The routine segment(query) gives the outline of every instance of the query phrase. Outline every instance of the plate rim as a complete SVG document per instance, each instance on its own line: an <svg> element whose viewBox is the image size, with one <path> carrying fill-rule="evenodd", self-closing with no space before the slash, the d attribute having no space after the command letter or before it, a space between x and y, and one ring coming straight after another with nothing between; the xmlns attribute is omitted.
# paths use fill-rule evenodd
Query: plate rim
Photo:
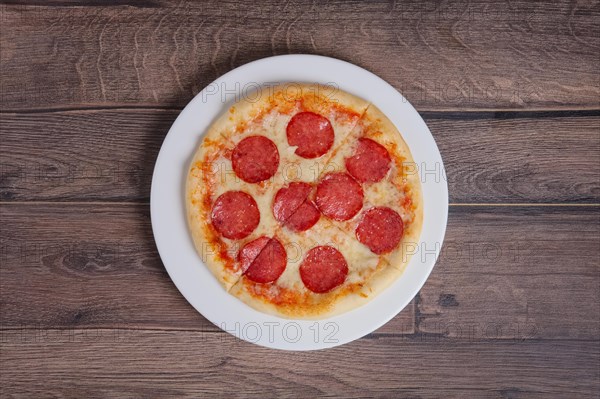
<svg viewBox="0 0 600 399"><path fill-rule="evenodd" d="M195 310L217 327L245 341L271 348L289 350L314 350L338 346L358 339L374 331L388 322L406 307L424 285L436 264L446 232L448 213L448 187L444 174L443 160L433 136L419 113L394 87L372 72L351 63L331 57L309 54L289 54L263 58L242 65L220 76L204 88L189 101L176 118L164 139L155 162L152 179L150 195L150 211L153 236L162 262L169 276L179 291ZM264 328L259 328L260 338L254 339L244 333L244 328L250 326L255 327L251 321L240 327L222 322L192 295L189 284L182 280L180 272L174 264L176 259L171 250L166 248L166 241L163 237L164 227L161 215L165 210L157 209L162 201L157 186L164 183L161 174L165 167L165 162L176 136L184 134L180 130L191 130L184 125L194 110L206 102L200 101L206 98L208 89L226 82L237 75L251 74L251 69L272 68L279 64L290 65L293 63L310 63L319 66L336 66L349 73L362 75L376 85L386 88L390 95L401 102L402 112L410 113L401 117L410 117L424 135L421 139L428 141L427 145L432 156L439 164L441 179L434 183L440 197L434 202L446 204L440 209L436 208L438 220L434 243L433 260L429 259L421 263L424 270L418 273L416 282L409 293L403 295L404 300L399 301L369 323L368 327L352 328L347 320L349 314L364 313L364 309L375 306L376 300L393 290L404 277L411 266L414 268L416 254L412 257L403 274L383 292L365 305L340 315L328 318L315 320L299 320L287 319L259 312L244 304L221 288L224 302L228 306L238 308L231 299L245 307L244 312L262 319L270 320L275 319L284 324L281 336L271 337L271 325L267 340L264 336ZM315 339L311 341L303 336L297 341L286 336L285 329L295 324L301 325L300 336L305 332L307 322L315 324L321 323L317 328L321 330L330 323L348 328L352 331L345 331L342 338L329 341ZM198 137L198 132L188 132L189 137L196 136L196 144L178 156L185 158L186 169L180 172L187 177L187 166L205 132L201 130ZM399 117L395 112L392 116L384 110L390 106L382 106L371 98L372 93L357 93L344 86L343 89L364 98L379 107L392 121ZM429 217L433 217L435 213L427 214L429 200L425 194L425 183L422 178L424 210L423 230ZM180 182L183 187L176 193L179 203L185 209L184 183ZM209 121L208 125L232 103L221 101L218 112ZM312 79L302 80L295 78L276 82L312 82ZM186 219L183 233L191 245L191 241ZM333 82L322 79L313 82L327 84ZM208 281L203 281L198 285L213 286ZM197 262L203 264L193 247ZM412 152L413 148L402 134ZM402 129L395 123L401 133L407 129ZM261 84L269 83L262 80Z"/></svg>

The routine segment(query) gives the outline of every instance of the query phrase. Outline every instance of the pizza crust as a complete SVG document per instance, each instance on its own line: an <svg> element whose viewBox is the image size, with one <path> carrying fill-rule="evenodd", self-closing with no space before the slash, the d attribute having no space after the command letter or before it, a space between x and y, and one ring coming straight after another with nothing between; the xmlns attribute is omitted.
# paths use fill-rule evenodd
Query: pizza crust
<svg viewBox="0 0 600 399"><path fill-rule="evenodd" d="M208 268L227 291L258 311L294 319L318 319L343 313L365 304L393 283L402 273L410 258L405 246L419 241L423 210L420 181L418 173L400 175L400 161L414 164L410 151L395 126L379 109L357 97L338 89L320 85L290 83L282 86L264 88L236 103L216 120L208 130L192 161L186 183L186 205L189 228L197 251ZM352 147L352 141L361 136L370 137L384 145L395 161L388 184L391 189L408 188L412 203L411 215L403 215L405 226L404 236L398 249L389 254L377 256L355 238L354 232L359 216L345 222L333 224L323 216L316 226L303 233L291 233L277 223L271 213L272 198L279 189L291 181L304 181L313 183L332 169L343 169L343 161ZM304 252L333 238L348 263L350 271L345 283L326 294L315 294L306 289L297 273L301 258L290 261L280 280L269 284L256 284L242 276L236 257L240 247L262 235L277 236L285 246L285 241L296 240ZM210 172L209 165L230 168L230 152L243 137L260 133L271 139L278 148L280 159L278 171L272 179L256 184L250 184L237 180L215 178ZM210 213L212 204L218 195L229 190L247 191L257 202L261 216L260 226L251 234L242 240L229 240L221 237L211 225ZM334 144L328 153L316 159L307 160L294 155L295 148L288 145L284 128L294 114L302 111L309 111L323 114L331 121L335 134ZM364 210L371 206L389 206L397 210L399 204L389 204L389 190L382 185L381 193L367 194ZM277 305L264 299L272 296L274 290L280 290ZM291 174L285 171L282 166L296 165L300 173Z"/></svg>

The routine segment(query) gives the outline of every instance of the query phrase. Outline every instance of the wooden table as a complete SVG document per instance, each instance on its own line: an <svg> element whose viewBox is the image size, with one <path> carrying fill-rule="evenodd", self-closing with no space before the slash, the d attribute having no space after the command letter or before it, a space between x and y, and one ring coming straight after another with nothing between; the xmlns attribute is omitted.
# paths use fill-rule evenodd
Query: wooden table
<svg viewBox="0 0 600 399"><path fill-rule="evenodd" d="M267 1L256 5L234 2L178 3L156 0L119 0L106 7L102 0L8 1L1 8L1 140L0 397L314 397L318 396L562 398L598 397L600 386L599 302L600 224L600 8L598 3L557 1L547 5L525 1L450 3L433 1L419 2L319 3ZM289 353L265 349L239 340L217 329L190 307L171 282L156 251L149 220L149 192L154 162L166 132L184 105L207 84L232 68L269 55L308 52L341 58L373 71L399 89L423 115L439 146L446 164L450 193L450 215L444 249L435 270L412 304L385 326L360 340L334 349L308 353Z"/></svg>

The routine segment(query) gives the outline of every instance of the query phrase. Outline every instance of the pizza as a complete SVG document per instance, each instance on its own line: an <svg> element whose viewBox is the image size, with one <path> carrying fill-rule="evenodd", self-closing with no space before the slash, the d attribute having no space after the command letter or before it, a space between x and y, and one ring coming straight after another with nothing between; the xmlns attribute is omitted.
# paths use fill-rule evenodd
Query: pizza
<svg viewBox="0 0 600 399"><path fill-rule="evenodd" d="M324 318L351 310L369 301L399 277L418 245L423 215L420 179L410 151L394 124L373 104L331 86L291 83L261 89L234 104L210 126L195 154L189 169L185 196L189 228L197 251L206 266L228 292L259 311L290 318Z"/></svg>

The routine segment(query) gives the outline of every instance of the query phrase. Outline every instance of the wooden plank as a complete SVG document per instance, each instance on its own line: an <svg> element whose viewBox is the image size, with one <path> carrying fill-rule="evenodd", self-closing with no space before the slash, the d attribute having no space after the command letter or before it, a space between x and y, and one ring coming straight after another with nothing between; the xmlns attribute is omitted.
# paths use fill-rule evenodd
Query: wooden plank
<svg viewBox="0 0 600 399"><path fill-rule="evenodd" d="M181 106L217 77L235 67L267 56L292 53L320 54L350 61L374 72L399 89L419 110L576 109L598 109L600 90L597 74L597 50L600 45L599 6L562 1L546 4L521 0L489 3L483 0L447 3L435 1L347 3L342 2L312 3L307 0L289 3L269 0L250 4L228 1L194 3L180 2L161 2L162 8L152 7L155 2L146 0L137 6L93 7L70 7L67 1L48 6L33 0L35 6L3 5L0 11L3 29L0 63L2 70L0 103L3 110L14 110L134 105L139 106Z"/></svg>
<svg viewBox="0 0 600 399"><path fill-rule="evenodd" d="M600 208L545 207L541 208L458 208L451 208L447 238L437 265L421 292L418 303L418 332L440 336L464 339L522 339L526 338L571 339L597 339L600 328L600 293L598 289L600 282L599 266L600 252Z"/></svg>
<svg viewBox="0 0 600 399"><path fill-rule="evenodd" d="M122 110L118 111L88 111L13 115L7 114L0 115L0 122L3 138L0 150L2 166L0 185L0 197L4 200L85 200L148 201L154 164L164 138L177 115L178 111L152 110Z"/></svg>
<svg viewBox="0 0 600 399"><path fill-rule="evenodd" d="M597 340L586 342L518 341L477 341L426 340L385 336L374 339L364 339L326 351L284 353L259 347L236 339L224 333L110 330L91 336L84 330L67 331L45 330L3 331L1 341L3 369L0 378L3 396L27 397L52 395L58 397L262 397L376 397L462 398L466 397L497 398L596 397L599 387L599 344Z"/></svg>
<svg viewBox="0 0 600 399"><path fill-rule="evenodd" d="M515 208L511 207L483 208L452 207L444 250L434 272L421 292L418 312L420 324L419 333L466 338L513 338L592 339L597 336L598 320L590 315L598 312L598 253L599 228L597 208ZM184 329L210 331L216 329L189 306L170 281L154 248L147 207L142 205L56 204L4 204L0 206L2 218L2 266L0 270L0 289L2 301L1 324L2 328L50 328L55 327ZM414 308L410 306L396 318L377 332L386 334L413 334Z"/></svg>
<svg viewBox="0 0 600 399"><path fill-rule="evenodd" d="M0 328L111 328L115 327L212 331L218 330L189 305L170 280L156 250L151 230L148 205L58 204L13 205L1 204L0 209L0 257L1 261L0 274ZM404 311L380 329L377 333L414 334L414 308L411 303Z"/></svg>
<svg viewBox="0 0 600 399"><path fill-rule="evenodd" d="M426 179L448 180L451 202L466 203L596 203L600 202L600 117L592 112L560 115L531 114L515 118L508 114L500 118L495 113L467 114L424 114L425 119L437 141L445 163L446 173L442 173L441 165L424 165ZM60 112L21 114L0 114L0 123L3 139L0 148L0 199L5 201L50 200L148 201L154 163L163 139L177 115L178 110L101 110L94 111Z"/></svg>
<svg viewBox="0 0 600 399"><path fill-rule="evenodd" d="M473 119L448 118L424 117L438 144L445 166L445 177L448 182L451 203L600 203L600 119L599 115L578 117L548 117L541 115L513 119L509 117L505 119L492 114ZM426 164L427 171L426 179L437 178L437 168Z"/></svg>

